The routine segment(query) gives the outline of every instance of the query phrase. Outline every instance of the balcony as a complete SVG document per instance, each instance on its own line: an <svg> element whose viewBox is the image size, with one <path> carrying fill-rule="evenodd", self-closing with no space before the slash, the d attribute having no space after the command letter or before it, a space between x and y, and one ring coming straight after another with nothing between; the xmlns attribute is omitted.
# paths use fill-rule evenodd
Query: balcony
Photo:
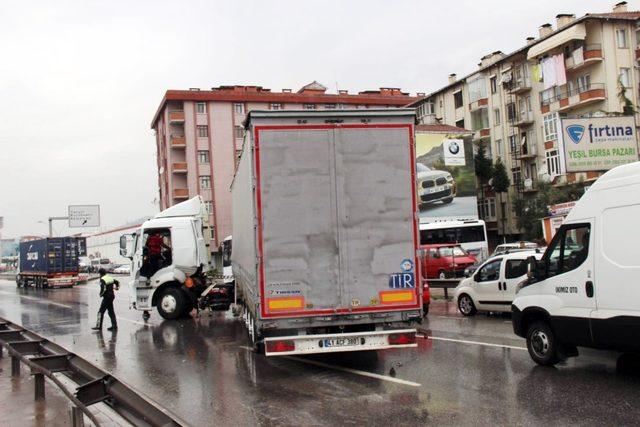
<svg viewBox="0 0 640 427"><path fill-rule="evenodd" d="M180 123L184 123L185 119L185 116L184 111L179 110L181 111L169 111L168 116L169 114L169 123L174 124Z"/></svg>
<svg viewBox="0 0 640 427"><path fill-rule="evenodd" d="M565 95L565 97L559 99L559 111L566 111L578 107L602 101L606 99L606 94L605 85L601 83L596 83L567 91L566 93L561 95Z"/></svg>
<svg viewBox="0 0 640 427"><path fill-rule="evenodd" d="M531 81L529 77L520 78L512 81L510 86L507 91L510 94L515 95L527 92L527 91L531 90Z"/></svg>
<svg viewBox="0 0 640 427"><path fill-rule="evenodd" d="M599 44L589 44L583 49L578 49L573 52L572 56L566 58L565 63L566 70L569 72L581 69L586 66L599 62L603 60L602 46ZM583 54L579 54L581 50Z"/></svg>
<svg viewBox="0 0 640 427"><path fill-rule="evenodd" d="M174 162L172 165L172 172L176 174L183 173L187 173L187 163L185 162Z"/></svg>
<svg viewBox="0 0 640 427"><path fill-rule="evenodd" d="M185 148L186 146L186 140L184 135L178 136L174 136L173 134L170 138L171 146L173 148Z"/></svg>
<svg viewBox="0 0 640 427"><path fill-rule="evenodd" d="M490 138L490 129L488 128L482 128L484 129L479 129L474 132L473 140L478 141L484 140L485 139Z"/></svg>
<svg viewBox="0 0 640 427"><path fill-rule="evenodd" d="M551 111L566 111L586 105L599 102L606 99L606 92L604 83L594 83L564 91L550 98L542 99L541 104L541 113L545 114Z"/></svg>
<svg viewBox="0 0 640 427"><path fill-rule="evenodd" d="M189 198L189 193L188 189L183 189L177 188L173 190L173 198L176 199L185 199Z"/></svg>
<svg viewBox="0 0 640 427"><path fill-rule="evenodd" d="M524 127L533 124L534 120L534 116L532 111L522 111L520 112L515 114L513 125L517 127Z"/></svg>
<svg viewBox="0 0 640 427"><path fill-rule="evenodd" d="M483 108L488 108L488 98L481 98L469 104L469 109L470 111L474 111Z"/></svg>

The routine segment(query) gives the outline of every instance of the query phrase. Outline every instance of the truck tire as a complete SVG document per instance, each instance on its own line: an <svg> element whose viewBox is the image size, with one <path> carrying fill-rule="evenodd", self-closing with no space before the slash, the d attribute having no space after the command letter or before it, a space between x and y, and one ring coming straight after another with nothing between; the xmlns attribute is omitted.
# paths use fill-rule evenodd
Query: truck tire
<svg viewBox="0 0 640 427"><path fill-rule="evenodd" d="M180 289L173 287L168 287L163 292L158 299L157 308L158 312L163 319L173 320L182 317L187 305L186 297Z"/></svg>
<svg viewBox="0 0 640 427"><path fill-rule="evenodd" d="M477 310L474 303L472 299L469 295L465 294L461 294L458 298L458 308L460 312L464 316L472 316L476 314Z"/></svg>
<svg viewBox="0 0 640 427"><path fill-rule="evenodd" d="M549 324L545 321L535 321L529 326L526 337L527 349L532 359L537 363L544 366L552 366L558 363L561 359L558 355L559 346L554 333Z"/></svg>

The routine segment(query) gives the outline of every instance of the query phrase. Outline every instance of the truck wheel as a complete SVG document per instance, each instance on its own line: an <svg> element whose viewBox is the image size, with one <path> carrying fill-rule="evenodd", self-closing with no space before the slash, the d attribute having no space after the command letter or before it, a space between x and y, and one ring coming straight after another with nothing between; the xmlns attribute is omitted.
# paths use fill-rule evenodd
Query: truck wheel
<svg viewBox="0 0 640 427"><path fill-rule="evenodd" d="M447 278L447 275L445 271L444 270L440 270L438 273L438 279L443 280Z"/></svg>
<svg viewBox="0 0 640 427"><path fill-rule="evenodd" d="M528 329L526 341L528 350L531 357L538 364L546 366L553 366L561 360L558 356L558 351L559 345L551 328L547 322L543 321L537 321L530 325Z"/></svg>
<svg viewBox="0 0 640 427"><path fill-rule="evenodd" d="M186 301L185 296L180 289L170 287L164 290L164 291L158 300L157 309L159 314L165 319L173 320L182 316L186 306Z"/></svg>
<svg viewBox="0 0 640 427"><path fill-rule="evenodd" d="M458 299L458 307L460 312L465 316L472 316L476 314L477 310L473 301L471 297L466 294L461 294Z"/></svg>

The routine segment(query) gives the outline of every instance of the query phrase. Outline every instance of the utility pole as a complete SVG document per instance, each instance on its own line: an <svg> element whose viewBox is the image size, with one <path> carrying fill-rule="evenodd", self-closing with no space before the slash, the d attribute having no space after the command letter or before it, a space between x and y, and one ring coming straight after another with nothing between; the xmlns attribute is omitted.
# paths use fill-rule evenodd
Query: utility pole
<svg viewBox="0 0 640 427"><path fill-rule="evenodd" d="M70 218L67 216L63 217L61 216L59 217L50 217L48 218L49 232L49 237L53 237L53 235L52 222L55 220L67 220Z"/></svg>

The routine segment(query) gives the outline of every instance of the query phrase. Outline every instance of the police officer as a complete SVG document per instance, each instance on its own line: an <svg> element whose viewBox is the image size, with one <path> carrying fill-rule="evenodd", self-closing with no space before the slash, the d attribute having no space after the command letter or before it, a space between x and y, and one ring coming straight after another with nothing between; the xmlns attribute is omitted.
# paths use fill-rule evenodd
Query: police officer
<svg viewBox="0 0 640 427"><path fill-rule="evenodd" d="M107 274L106 270L99 268L100 284L100 297L102 297L102 301L99 309L97 323L92 329L97 331L101 330L105 311L108 312L111 322L111 327L107 329L111 331L117 330L117 322L114 310L113 303L115 297L114 290L119 290L119 282Z"/></svg>

